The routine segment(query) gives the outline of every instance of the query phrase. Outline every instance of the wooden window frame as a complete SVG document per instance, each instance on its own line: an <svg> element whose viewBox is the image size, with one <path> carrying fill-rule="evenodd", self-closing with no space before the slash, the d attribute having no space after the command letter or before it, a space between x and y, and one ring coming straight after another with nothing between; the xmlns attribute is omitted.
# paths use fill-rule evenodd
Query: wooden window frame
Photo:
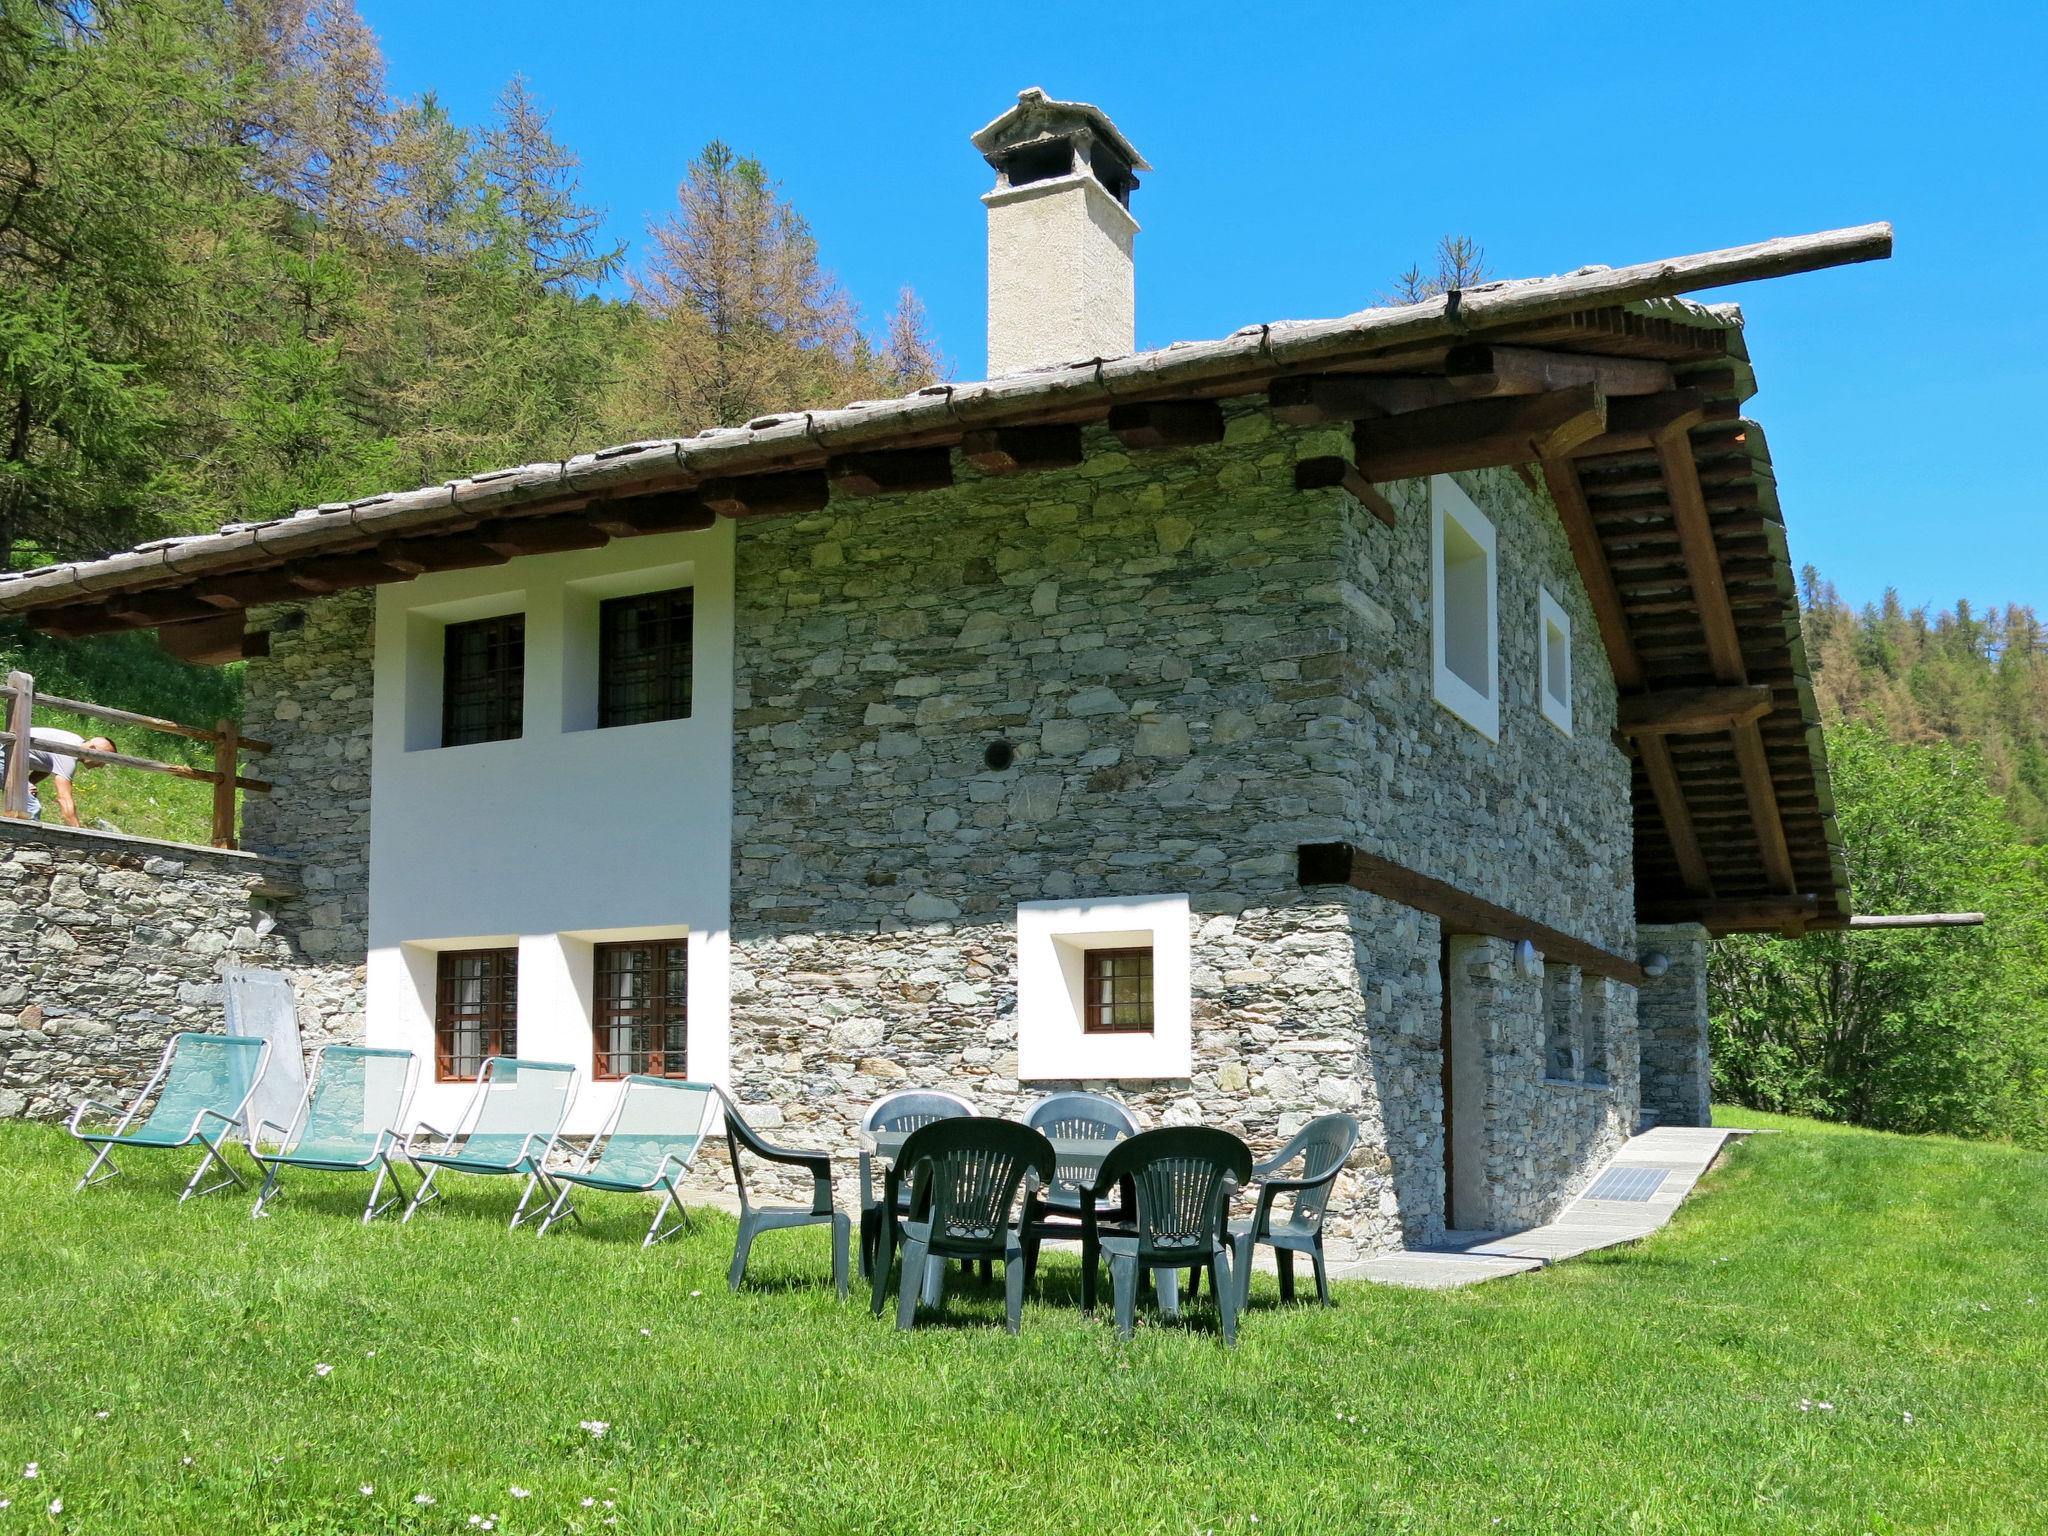
<svg viewBox="0 0 2048 1536"><path fill-rule="evenodd" d="M1156 1027L1154 945L1089 948L1084 951L1083 972L1082 1027L1084 1035L1152 1034ZM1143 967L1133 978L1117 974L1105 962L1142 957ZM1117 1023L1113 1017L1119 1006L1142 1006L1144 1017L1142 1024ZM1118 997L1118 982L1136 981L1140 995L1126 1002Z"/></svg>
<svg viewBox="0 0 2048 1536"><path fill-rule="evenodd" d="M598 606L598 725L600 729L689 718L693 708L694 658L694 588L688 586L603 599ZM631 658L615 655L616 625L632 605L664 604L661 614L665 627L658 645ZM629 660L646 668L652 700L628 705L614 698L614 690L627 687L627 680L615 672Z"/></svg>
<svg viewBox="0 0 2048 1536"><path fill-rule="evenodd" d="M595 1081L619 1081L630 1075L648 1075L681 1079L688 1075L688 940L679 937L600 943L593 946L592 1026L592 1072ZM654 950L653 983L646 1003L623 1007L607 991L608 979L626 973L610 971L607 965L629 951ZM650 1043L644 1051L607 1045L607 1033L613 1029L644 1030ZM630 1059L626 1071L616 1070L613 1059L622 1054Z"/></svg>
<svg viewBox="0 0 2048 1536"><path fill-rule="evenodd" d="M526 616L523 612L445 625L443 638L441 746L449 747L520 738L523 732L524 655ZM493 630L503 631L497 642L506 652L475 681L456 676L457 653L467 636ZM471 702L472 693L481 693L484 718L481 735L458 731L457 711ZM517 659L505 659L515 645Z"/></svg>
<svg viewBox="0 0 2048 1536"><path fill-rule="evenodd" d="M436 956L436 986L434 1016L435 1078L442 1082L474 1082L481 1073L482 1063L493 1056L517 1056L517 947L493 948L439 951ZM465 979L482 981L486 995L473 1020L480 1037L476 1071L465 1074L456 1070L455 1032L472 1020L457 1011L454 986ZM484 975L472 978L453 974L460 961L487 960Z"/></svg>

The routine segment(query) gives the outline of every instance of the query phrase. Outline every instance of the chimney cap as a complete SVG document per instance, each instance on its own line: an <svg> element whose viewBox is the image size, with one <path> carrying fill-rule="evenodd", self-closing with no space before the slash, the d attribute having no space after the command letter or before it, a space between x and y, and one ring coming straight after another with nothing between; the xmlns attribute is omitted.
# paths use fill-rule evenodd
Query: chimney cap
<svg viewBox="0 0 2048 1536"><path fill-rule="evenodd" d="M1137 172L1152 169L1100 108L1090 103L1054 100L1041 88L1033 86L1020 92L1016 104L971 136L975 146L993 166L1003 152L1024 142L1068 135L1083 129L1091 131Z"/></svg>

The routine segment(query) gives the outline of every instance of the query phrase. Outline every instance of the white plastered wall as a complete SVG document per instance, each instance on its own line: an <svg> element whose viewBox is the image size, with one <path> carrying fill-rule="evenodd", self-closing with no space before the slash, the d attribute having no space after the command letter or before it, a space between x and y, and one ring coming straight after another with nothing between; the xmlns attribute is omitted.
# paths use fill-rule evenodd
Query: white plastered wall
<svg viewBox="0 0 2048 1536"><path fill-rule="evenodd" d="M1178 895L1024 902L1017 909L1019 1078L1024 1081L1186 1079L1192 1070L1189 896ZM1085 1033L1082 1022L1083 974L1087 949L1145 946L1153 948L1153 1029L1146 1033Z"/></svg>
<svg viewBox="0 0 2048 1536"><path fill-rule="evenodd" d="M1093 357L1123 356L1134 350L1134 239L1139 227L1131 214L1090 175L1078 173L991 191L982 198L988 210L988 374L993 377L1032 367Z"/></svg>
<svg viewBox="0 0 2048 1536"><path fill-rule="evenodd" d="M582 1082L568 1130L594 1131L613 1104L618 1085L591 1082L592 944L605 941L686 936L689 947L689 1073L721 1083L728 1077L728 952L733 694L733 532L724 521L708 531L618 540L602 549L516 559L500 567L435 574L380 589L376 619L367 1042L418 1050L424 1061L413 1117L447 1129L469 1099L469 1084L434 1082L432 1010L437 951L517 945L519 1054L577 1064ZM597 604L604 598L688 586L694 590L693 711L688 719L595 730ZM439 748L441 634L446 623L513 612L526 613L524 734L515 740Z"/></svg>

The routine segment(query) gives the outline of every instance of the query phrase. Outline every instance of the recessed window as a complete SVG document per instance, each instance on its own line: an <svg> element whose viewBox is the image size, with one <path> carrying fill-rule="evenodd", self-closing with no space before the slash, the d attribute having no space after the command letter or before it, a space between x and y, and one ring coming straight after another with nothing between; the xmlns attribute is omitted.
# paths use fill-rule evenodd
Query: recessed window
<svg viewBox="0 0 2048 1536"><path fill-rule="evenodd" d="M1609 1082L1609 1039L1608 1014L1611 1003L1610 985L1605 979L1588 975L1581 980L1580 1005L1583 1038L1582 1081L1603 1085Z"/></svg>
<svg viewBox="0 0 2048 1536"><path fill-rule="evenodd" d="M1540 703L1544 716L1568 736L1572 733L1571 621L1569 616L1546 589L1540 592L1539 613L1540 639L1539 678Z"/></svg>
<svg viewBox="0 0 2048 1536"><path fill-rule="evenodd" d="M441 745L452 746L517 738L523 733L525 615L515 614L447 625L444 635Z"/></svg>
<svg viewBox="0 0 2048 1536"><path fill-rule="evenodd" d="M1154 1022L1153 978L1154 959L1152 946L1092 949L1086 951L1083 1027L1085 1033L1151 1032Z"/></svg>
<svg viewBox="0 0 2048 1536"><path fill-rule="evenodd" d="M599 606L599 727L608 727L686 718L691 712L693 657L693 591L682 589L605 599Z"/></svg>
<svg viewBox="0 0 2048 1536"><path fill-rule="evenodd" d="M1547 964L1544 969L1543 994L1545 1041L1545 1077L1557 1081L1574 1081L1578 1075L1576 1028L1579 997L1578 975L1573 967Z"/></svg>
<svg viewBox="0 0 2048 1536"><path fill-rule="evenodd" d="M442 952L438 955L435 1020L436 1076L441 1081L475 1080L489 1056L516 1056L517 952L515 948Z"/></svg>
<svg viewBox="0 0 2048 1536"><path fill-rule="evenodd" d="M1490 739L1498 740L1496 539L1493 525L1449 476L1436 476L1431 479L1433 669L1436 699Z"/></svg>
<svg viewBox="0 0 2048 1536"><path fill-rule="evenodd" d="M613 1081L634 1073L679 1078L687 1075L687 940L681 939L597 944L595 948L594 1078Z"/></svg>

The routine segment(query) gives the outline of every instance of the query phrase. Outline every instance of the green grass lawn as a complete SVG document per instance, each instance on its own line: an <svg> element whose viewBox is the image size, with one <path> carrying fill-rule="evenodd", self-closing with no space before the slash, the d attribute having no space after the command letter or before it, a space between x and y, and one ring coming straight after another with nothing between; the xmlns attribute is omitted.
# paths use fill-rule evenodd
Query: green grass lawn
<svg viewBox="0 0 2048 1536"><path fill-rule="evenodd" d="M80 1151L52 1128L0 1124L0 1163L14 1171L0 1253L0 1532L472 1532L685 1532L2040 1531L2048 1476L2048 1158L1999 1146L1790 1130L1738 1146L1668 1229L1647 1243L1453 1294L1341 1285L1334 1310L1281 1309L1263 1276L1235 1352L1221 1347L1204 1306L1189 1327L1144 1326L1129 1346L1071 1306L1076 1265L1049 1257L1045 1299L1027 1307L1021 1338L1001 1331L998 1295L956 1285L945 1321L907 1335L830 1296L822 1232L771 1234L758 1245L751 1289L724 1289L733 1224L711 1212L662 1249L637 1250L645 1205L591 1198L592 1222L542 1239L501 1229L516 1191L509 1183L452 1179L453 1200L404 1227L354 1225L362 1185L302 1176L260 1225L240 1197L175 1208L186 1157L131 1158L131 1177L74 1198Z"/></svg>

